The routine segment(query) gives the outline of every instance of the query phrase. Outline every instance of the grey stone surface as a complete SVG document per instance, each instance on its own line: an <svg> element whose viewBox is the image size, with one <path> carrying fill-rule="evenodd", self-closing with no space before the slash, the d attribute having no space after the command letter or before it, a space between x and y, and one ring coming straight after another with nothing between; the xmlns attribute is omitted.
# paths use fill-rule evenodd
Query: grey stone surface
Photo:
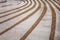
<svg viewBox="0 0 60 40"><path fill-rule="evenodd" d="M30 17L26 20L21 23L20 23L13 28L2 35L0 35L0 40L19 40L28 30L35 22L39 17L41 14L44 8L44 4L40 1L41 3L41 7L38 12L37 11L35 15L34 13L34 15ZM30 34L26 39L27 40L49 40L50 33L51 27L52 17L52 13L50 8L48 4L45 2L47 6L47 11L45 15L38 25L36 27ZM15 18L15 19L10 20L2 24L0 24L0 32L1 32L7 28L8 28L22 19L33 12L38 6L38 1L37 4L34 9L33 9L28 12L27 12L24 14L20 16ZM57 17L56 22L56 29L55 36L54 40L60 40L60 12L52 3L52 5L55 10L56 14L56 19ZM19 4L16 2L13 1L15 0L10 0L14 2L13 3L11 1L10 3L14 5L3 8L0 8L0 12L2 12L13 9L14 8L16 8L21 6L26 3L22 2L20 3L22 4L16 5L16 3ZM31 6L25 9L14 14L13 14L0 18L0 22L12 17L21 13L27 10L34 5L34 4L33 0L31 1L33 2ZM1 14L0 16L7 15L5 14L11 13L9 12L7 13ZM21 9L25 8L23 7L21 8L19 9ZM22 1L26 1L24 0L19 0ZM28 6L30 4L29 2ZM10 11L12 12L14 11ZM6 4L7 4L7 3L6 2ZM0 3L0 5L1 5L1 4ZM26 7L26 6L25 5L25 7ZM15 11L16 11L16 10L15 9Z"/></svg>

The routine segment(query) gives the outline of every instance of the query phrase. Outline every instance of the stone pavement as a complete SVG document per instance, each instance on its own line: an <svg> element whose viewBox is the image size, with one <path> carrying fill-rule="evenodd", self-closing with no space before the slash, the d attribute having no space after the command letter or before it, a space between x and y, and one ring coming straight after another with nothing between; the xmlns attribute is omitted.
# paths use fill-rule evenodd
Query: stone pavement
<svg viewBox="0 0 60 40"><path fill-rule="evenodd" d="M59 0L58 1L56 0L25 0L25 3L23 2L20 3L18 2L11 3L12 5L4 7L0 7L0 40L60 40L60 4ZM5 4L7 4L6 2Z"/></svg>

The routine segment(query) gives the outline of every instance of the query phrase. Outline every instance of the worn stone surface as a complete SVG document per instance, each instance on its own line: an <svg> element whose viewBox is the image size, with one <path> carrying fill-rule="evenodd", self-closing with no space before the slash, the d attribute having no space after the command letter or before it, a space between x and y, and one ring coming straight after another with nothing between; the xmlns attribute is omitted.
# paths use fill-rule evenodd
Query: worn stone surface
<svg viewBox="0 0 60 40"><path fill-rule="evenodd" d="M54 39L54 40L60 40L60 12L59 9L57 9L55 5L52 4L55 3L59 7L60 5L57 4L56 2L53 1L53 3L49 1L48 2L51 4L51 6L49 6L49 4L45 1L44 0L42 1L40 0L40 4L39 1L37 1L35 0L35 1L34 0L28 0L28 1L24 2L23 1L25 1L25 0L19 0L18 2L17 1L8 1L7 3L4 4L0 4L0 5L3 5L4 7L2 7L0 6L0 40L24 40L25 39L25 40L51 40ZM52 25L54 25L52 24L52 21L54 18L52 19L52 17L56 17L56 26L55 27L57 28L55 29L55 36L54 37L52 37L52 39L49 39L50 38L50 36L53 36L49 34L51 33L51 25L53 27ZM13 4L9 6L4 6L4 5L7 5L7 4ZM53 16L51 15L54 14L54 11L55 11L56 14L56 16L53 15ZM52 7L54 10L52 11L50 7L52 6ZM12 10L12 11L8 11L8 10ZM41 13L45 13L45 15ZM22 2L19 2L19 1L22 1ZM7 15L7 16L4 16L4 15ZM31 3L31 1L33 2ZM28 4L26 4L28 2ZM23 5L25 5L24 7ZM12 9L14 9L13 11ZM19 9L20 11L18 11ZM40 19L38 19L40 17ZM41 2L41 5L40 5ZM20 7L20 8L17 7ZM39 11L38 8L39 8ZM55 20L53 21L54 22ZM52 29L53 30L54 28ZM18 4L20 4L18 5ZM30 5L30 4L32 4ZM17 8L15 9L15 8ZM37 10L35 11L35 10ZM15 11L17 11L15 12ZM45 12L46 11L46 13ZM14 17L12 18L12 17ZM9 19L7 20L7 19ZM41 20L39 21L39 20ZM39 23L37 24L37 23ZM10 28L10 27L12 27ZM31 28L31 27L33 27ZM34 28L34 27L36 27ZM44 1L44 2L43 1ZM57 1L58 2L58 1ZM26 4L26 5L25 4ZM40 5L40 6L39 5ZM22 7L21 7L22 6ZM39 8L40 7L40 8ZM46 9L47 9L47 10ZM44 10L44 11L43 11ZM6 11L7 11L7 12ZM41 16L42 15L42 16ZM44 15L44 16L43 15ZM1 17L2 16L2 17ZM5 20L6 20L6 21ZM38 21L37 20L38 20ZM37 26L36 25L37 25ZM33 29L32 28L33 28ZM29 29L30 29L30 30ZM29 31L28 30L29 30Z"/></svg>

